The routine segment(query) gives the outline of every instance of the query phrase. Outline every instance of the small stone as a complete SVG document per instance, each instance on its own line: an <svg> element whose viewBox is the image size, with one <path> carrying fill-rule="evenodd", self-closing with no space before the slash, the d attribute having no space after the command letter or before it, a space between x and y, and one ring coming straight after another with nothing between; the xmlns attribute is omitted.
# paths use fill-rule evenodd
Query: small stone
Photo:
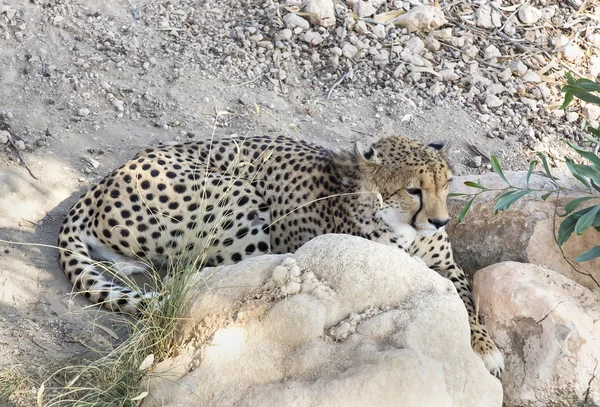
<svg viewBox="0 0 600 407"><path fill-rule="evenodd" d="M437 39L438 40L445 42L451 42L453 37L452 36L452 30L451 28L447 28L445 29L437 30L432 32L433 37Z"/></svg>
<svg viewBox="0 0 600 407"><path fill-rule="evenodd" d="M330 27L334 25L336 21L335 14L334 4L332 0L309 0L304 8L304 12L311 13L308 18L311 23L325 27Z"/></svg>
<svg viewBox="0 0 600 407"><path fill-rule="evenodd" d="M529 25L535 24L541 18L542 14L538 9L525 3L519 10L518 13L518 17L520 21L524 24Z"/></svg>
<svg viewBox="0 0 600 407"><path fill-rule="evenodd" d="M472 162L472 167L475 168L480 168L482 165L482 157L480 156L474 156Z"/></svg>
<svg viewBox="0 0 600 407"><path fill-rule="evenodd" d="M369 31L365 22L366 21L360 20L355 24L354 31L361 35L366 35Z"/></svg>
<svg viewBox="0 0 600 407"><path fill-rule="evenodd" d="M307 32L299 36L299 39L312 45L317 45L324 41L320 34L314 31L307 31Z"/></svg>
<svg viewBox="0 0 600 407"><path fill-rule="evenodd" d="M10 139L10 134L9 132L4 130L5 131L0 131L0 144L7 144Z"/></svg>
<svg viewBox="0 0 600 407"><path fill-rule="evenodd" d="M353 59L356 55L358 52L358 48L355 46L349 43L344 43L342 46L342 53L345 57L349 59Z"/></svg>
<svg viewBox="0 0 600 407"><path fill-rule="evenodd" d="M567 60L573 62L577 60L583 53L583 52L580 47L576 44L572 43L565 47L563 51L563 57Z"/></svg>
<svg viewBox="0 0 600 407"><path fill-rule="evenodd" d="M447 69L443 70L438 72L438 73L442 81L455 81L459 79L459 75L455 72L454 73L454 69Z"/></svg>
<svg viewBox="0 0 600 407"><path fill-rule="evenodd" d="M577 112L567 112L566 116L565 114L565 118L567 121L567 123L573 123L577 121L578 118L579 120L579 114L578 116Z"/></svg>
<svg viewBox="0 0 600 407"><path fill-rule="evenodd" d="M387 35L385 27L383 24L377 24L373 26L372 26L371 30L373 34L374 34L380 39L384 39L386 36Z"/></svg>
<svg viewBox="0 0 600 407"><path fill-rule="evenodd" d="M498 48L493 45L490 45L485 49L484 54L484 59L489 60L495 59L502 56L502 54Z"/></svg>
<svg viewBox="0 0 600 407"><path fill-rule="evenodd" d="M436 38L431 35L428 35L425 39L424 43L426 48L430 51L433 52L437 51L441 48L441 44L440 43Z"/></svg>
<svg viewBox="0 0 600 407"><path fill-rule="evenodd" d="M519 60L515 60L510 62L509 66L511 70L514 75L520 77L524 76L528 69L527 66L521 61Z"/></svg>
<svg viewBox="0 0 600 407"><path fill-rule="evenodd" d="M499 107L503 105L503 100L498 97L497 96L492 94L488 94L486 97L485 102L486 106L490 108L494 108Z"/></svg>
<svg viewBox="0 0 600 407"><path fill-rule="evenodd" d="M85 108L79 108L76 113L77 116L82 117L88 116L91 113L89 109Z"/></svg>
<svg viewBox="0 0 600 407"><path fill-rule="evenodd" d="M17 148L22 151L25 150L26 147L24 141L22 140L15 140L14 143Z"/></svg>
<svg viewBox="0 0 600 407"><path fill-rule="evenodd" d="M291 28L289 29L299 28L302 30L307 30L310 28L310 24L307 20L302 17L298 15L293 13L289 13L289 14L284 15L283 20L287 27Z"/></svg>
<svg viewBox="0 0 600 407"><path fill-rule="evenodd" d="M118 99L115 98L111 100L112 107L113 106L117 111L121 112L124 111L124 102Z"/></svg>
<svg viewBox="0 0 600 407"><path fill-rule="evenodd" d="M415 54L419 54L424 50L425 46L424 42L423 42L419 37L415 36L411 38L405 43L405 49L409 50L411 53Z"/></svg>
<svg viewBox="0 0 600 407"><path fill-rule="evenodd" d="M505 70L501 72L498 76L498 78L504 82L508 81L512 76L512 71L510 68L506 68Z"/></svg>
<svg viewBox="0 0 600 407"><path fill-rule="evenodd" d="M293 34L292 30L288 28L287 28L277 32L274 36L274 40L277 41L288 41L292 38L292 34Z"/></svg>
<svg viewBox="0 0 600 407"><path fill-rule="evenodd" d="M597 120L600 116L600 106L599 106L592 104L586 104L582 109L582 114L588 123L590 123Z"/></svg>
<svg viewBox="0 0 600 407"><path fill-rule="evenodd" d="M475 11L476 25L479 27L490 29L495 28L492 19L492 9L490 5L485 3L480 5L476 12Z"/></svg>
<svg viewBox="0 0 600 407"><path fill-rule="evenodd" d="M503 85L498 83L494 83L494 84L489 85L486 90L487 93L496 95L506 91L506 89Z"/></svg>
<svg viewBox="0 0 600 407"><path fill-rule="evenodd" d="M542 81L541 80L540 76L536 73L530 70L522 77L522 80L525 82L530 82L539 83Z"/></svg>

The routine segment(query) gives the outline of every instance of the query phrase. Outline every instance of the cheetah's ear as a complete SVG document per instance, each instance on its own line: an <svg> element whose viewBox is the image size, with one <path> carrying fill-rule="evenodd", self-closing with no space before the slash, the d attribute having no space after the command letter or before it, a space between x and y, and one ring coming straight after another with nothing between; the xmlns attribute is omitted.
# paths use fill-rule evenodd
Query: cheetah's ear
<svg viewBox="0 0 600 407"><path fill-rule="evenodd" d="M434 150L439 153L444 157L446 156L449 151L451 144L450 140L445 142L436 142L428 144L427 147L428 147Z"/></svg>
<svg viewBox="0 0 600 407"><path fill-rule="evenodd" d="M371 147L366 147L360 143L358 140L355 144L354 149L356 156L359 160L361 164L373 165L377 165L381 164L381 160L378 154L377 150Z"/></svg>

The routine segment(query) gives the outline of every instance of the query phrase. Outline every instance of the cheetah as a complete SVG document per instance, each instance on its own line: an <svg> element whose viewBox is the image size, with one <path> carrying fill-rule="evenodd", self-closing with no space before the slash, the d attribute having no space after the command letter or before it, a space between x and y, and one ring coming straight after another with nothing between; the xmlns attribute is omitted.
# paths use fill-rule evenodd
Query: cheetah
<svg viewBox="0 0 600 407"><path fill-rule="evenodd" d="M92 301L115 311L136 313L152 293L137 292L107 275L97 261L109 261L112 274L127 276L151 265L202 258L205 266L234 263L250 256L268 253L289 253L316 236L328 233L350 234L396 247L422 259L426 265L452 281L468 311L472 346L492 374L499 377L504 368L503 357L491 339L475 309L469 281L454 260L450 242L445 227L449 221L446 199L452 174L441 152L442 145L427 145L399 136L385 137L367 148L357 143L353 149L337 153L306 142L283 137L258 136L245 139L228 138L146 149L89 189L70 210L59 232L59 260L65 273L76 289Z"/></svg>

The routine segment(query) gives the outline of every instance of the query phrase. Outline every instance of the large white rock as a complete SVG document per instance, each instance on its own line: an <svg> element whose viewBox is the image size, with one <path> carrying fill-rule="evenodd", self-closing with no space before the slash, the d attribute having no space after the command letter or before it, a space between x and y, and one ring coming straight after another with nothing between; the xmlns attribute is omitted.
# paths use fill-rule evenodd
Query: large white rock
<svg viewBox="0 0 600 407"><path fill-rule="evenodd" d="M479 299L479 309L497 345L504 351L506 368L503 379L506 406L569 406L584 405L577 402L587 399L590 406L600 404L600 302L598 295L556 272L535 265L512 262L506 262L490 266L477 272L474 279L474 296Z"/></svg>
<svg viewBox="0 0 600 407"><path fill-rule="evenodd" d="M554 195L546 201L542 201L539 194L533 194L525 197L518 201L505 212L493 213L493 206L499 193L484 193L475 200L463 223L457 225L455 220L449 225L448 230L457 262L470 274L488 265L509 260L532 263L546 266L589 288L600 288L600 258L588 262L576 263L573 259L578 255L600 244L600 233L591 227L580 236L575 234L560 248L556 242L559 226L563 219L556 214L562 212L565 204L574 198L585 196L585 192L570 174L556 172L560 185L565 189L557 200ZM478 190L463 185L465 181L480 181L482 185L491 188L502 188L507 185L494 173L473 176L455 177L452 187L453 192L472 193ZM530 188L543 189L552 188L546 177L534 174L530 180ZM513 185L526 186L526 172L507 172L504 173ZM465 203L466 199L449 199L449 207L454 219ZM581 208L597 203L597 199L582 204Z"/></svg>
<svg viewBox="0 0 600 407"><path fill-rule="evenodd" d="M500 382L488 373L481 360L471 349L466 311L452 284L400 250L355 237L342 235L325 235L308 242L292 256L265 256L249 259L236 265L210 270L198 276L198 293L190 304L181 330L182 340L192 338L202 346L156 366L148 383L149 393L144 406L206 406L229 405L256 406L335 406L358 405L434 407L443 406L502 406L502 391Z"/></svg>

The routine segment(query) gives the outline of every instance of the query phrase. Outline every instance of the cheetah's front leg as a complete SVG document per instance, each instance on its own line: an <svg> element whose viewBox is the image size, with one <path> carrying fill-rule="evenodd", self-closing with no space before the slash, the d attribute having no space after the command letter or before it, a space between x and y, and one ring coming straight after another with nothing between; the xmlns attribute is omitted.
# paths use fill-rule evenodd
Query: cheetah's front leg
<svg viewBox="0 0 600 407"><path fill-rule="evenodd" d="M421 257L430 268L452 281L460 297L463 301L468 313L471 332L471 344L473 349L482 359L487 369L494 375L499 378L504 368L504 361L502 355L490 337L474 305L471 286L463 270L455 263L448 235L445 231L441 231L430 237L418 237L411 247L410 254Z"/></svg>

